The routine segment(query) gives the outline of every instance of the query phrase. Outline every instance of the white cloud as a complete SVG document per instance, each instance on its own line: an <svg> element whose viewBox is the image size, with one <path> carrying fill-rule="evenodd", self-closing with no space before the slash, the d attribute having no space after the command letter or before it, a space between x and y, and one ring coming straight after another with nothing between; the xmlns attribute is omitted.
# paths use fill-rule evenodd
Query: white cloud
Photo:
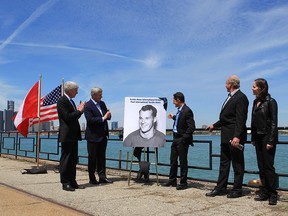
<svg viewBox="0 0 288 216"><path fill-rule="evenodd" d="M58 0L50 0L43 4L39 7L30 15L28 19L27 19L11 34L0 46L0 51L10 43L11 43L14 38L16 37L32 23L52 6Z"/></svg>

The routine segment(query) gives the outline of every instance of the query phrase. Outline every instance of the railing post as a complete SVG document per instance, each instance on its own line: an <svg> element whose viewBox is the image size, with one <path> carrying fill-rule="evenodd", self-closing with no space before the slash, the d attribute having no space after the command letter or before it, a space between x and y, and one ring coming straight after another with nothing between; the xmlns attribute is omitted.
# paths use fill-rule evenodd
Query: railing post
<svg viewBox="0 0 288 216"><path fill-rule="evenodd" d="M122 159L121 160L122 156L122 150L119 150L118 164L118 169L121 169L121 165Z"/></svg>
<svg viewBox="0 0 288 216"><path fill-rule="evenodd" d="M126 155L126 170L128 170L128 164L129 156L129 152L127 152Z"/></svg>
<svg viewBox="0 0 288 216"><path fill-rule="evenodd" d="M19 158L18 157L18 150L19 142L18 141L19 137L19 133L17 131L16 135L15 146L15 159ZM10 134L9 132L9 136L10 138Z"/></svg>
<svg viewBox="0 0 288 216"><path fill-rule="evenodd" d="M1 132L0 140L1 138L0 143L0 156L1 158L2 146L2 137L3 133L1 131L0 134Z"/></svg>

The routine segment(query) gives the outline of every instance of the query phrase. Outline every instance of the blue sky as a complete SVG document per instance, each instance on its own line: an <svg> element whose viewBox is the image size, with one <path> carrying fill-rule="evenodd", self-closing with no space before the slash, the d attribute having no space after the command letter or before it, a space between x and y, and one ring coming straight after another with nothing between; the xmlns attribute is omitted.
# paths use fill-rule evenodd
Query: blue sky
<svg viewBox="0 0 288 216"><path fill-rule="evenodd" d="M288 126L288 101L286 93L288 60L288 1L266 0L205 0L46 0L1 0L0 15L0 110L6 109L8 100L14 100L17 111L28 91L42 74L42 95L46 94L61 83L62 78L77 82L80 88L75 100L89 100L91 87L98 86L103 88L103 99L112 112L112 121L118 121L120 126L123 126L124 114L124 98L128 96L139 97L168 97L168 112L176 112L172 102L173 92L182 91L185 95L187 104L193 110L197 127L215 122L218 118L221 106L226 97L225 80L230 74L237 74L241 80L241 90L246 94L250 101L247 125L250 126L251 105L254 98L251 89L254 78L264 77L268 80L271 95L277 100L279 108L279 126ZM172 121L167 118L167 128L171 128ZM80 121L85 122L83 116Z"/></svg>

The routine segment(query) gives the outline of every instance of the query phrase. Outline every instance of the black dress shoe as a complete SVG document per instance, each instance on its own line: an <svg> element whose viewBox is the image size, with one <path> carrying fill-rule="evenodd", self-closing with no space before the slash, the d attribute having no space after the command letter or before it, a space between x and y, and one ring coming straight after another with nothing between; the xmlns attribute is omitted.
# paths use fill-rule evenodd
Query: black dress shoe
<svg viewBox="0 0 288 216"><path fill-rule="evenodd" d="M168 182L163 184L162 186L167 187L171 187L169 186L176 187L177 186L177 182L175 181L168 181Z"/></svg>
<svg viewBox="0 0 288 216"><path fill-rule="evenodd" d="M98 185L99 183L96 179L94 180L90 180L89 183L94 185Z"/></svg>
<svg viewBox="0 0 288 216"><path fill-rule="evenodd" d="M226 189L214 189L210 192L205 194L206 196L211 197L219 196L226 195Z"/></svg>
<svg viewBox="0 0 288 216"><path fill-rule="evenodd" d="M268 194L264 193L259 193L261 194L256 195L254 199L256 201L264 201L268 200L269 197Z"/></svg>
<svg viewBox="0 0 288 216"><path fill-rule="evenodd" d="M238 198L242 196L242 191L231 191L227 196L227 198Z"/></svg>
<svg viewBox="0 0 288 216"><path fill-rule="evenodd" d="M269 205L277 205L277 194L271 194L269 198Z"/></svg>
<svg viewBox="0 0 288 216"><path fill-rule="evenodd" d="M100 183L112 183L114 182L106 178L102 178L104 179L100 179L99 182Z"/></svg>
<svg viewBox="0 0 288 216"><path fill-rule="evenodd" d="M176 188L176 190L184 190L188 188L187 183L185 184L179 184Z"/></svg>
<svg viewBox="0 0 288 216"><path fill-rule="evenodd" d="M85 186L76 184L77 185L72 185L73 188L78 189L85 189Z"/></svg>
<svg viewBox="0 0 288 216"><path fill-rule="evenodd" d="M63 190L68 191L75 191L75 187L74 189L70 184L63 184L62 187Z"/></svg>

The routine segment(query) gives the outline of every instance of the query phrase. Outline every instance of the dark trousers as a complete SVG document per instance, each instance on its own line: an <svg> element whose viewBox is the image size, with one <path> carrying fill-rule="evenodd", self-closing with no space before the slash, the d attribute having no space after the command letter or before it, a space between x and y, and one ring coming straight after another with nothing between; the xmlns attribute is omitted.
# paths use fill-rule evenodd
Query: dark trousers
<svg viewBox="0 0 288 216"><path fill-rule="evenodd" d="M78 141L74 141L76 142L61 142L62 146L60 162L60 166L59 170L60 174L60 180L62 184L75 184L76 182L76 166L78 162Z"/></svg>
<svg viewBox="0 0 288 216"><path fill-rule="evenodd" d="M100 142L87 142L88 156L88 165L89 179L90 181L95 180L96 180L95 176L95 172L96 170L98 174L100 179L102 179L106 178L106 153L107 143L107 139L106 137Z"/></svg>
<svg viewBox="0 0 288 216"><path fill-rule="evenodd" d="M180 184L187 184L188 164L187 158L189 145L181 142L181 139L177 138L174 138L171 146L170 163L170 168L169 181L177 181L178 160L178 156L179 157L180 165Z"/></svg>
<svg viewBox="0 0 288 216"><path fill-rule="evenodd" d="M221 151L220 162L219 175L217 185L216 187L219 189L226 189L227 187L229 176L231 160L232 164L234 173L234 181L233 190L237 191L242 189L242 186L244 174L244 154L243 150L240 150L236 148L232 147L232 145L227 143L221 143Z"/></svg>
<svg viewBox="0 0 288 216"><path fill-rule="evenodd" d="M265 189L270 195L273 194L277 194L276 190L278 185L278 177L275 171L274 165L274 161L276 149L276 144L272 149L266 150L266 146L268 143L267 136L265 135L258 135L255 137L256 142L255 145L256 149L256 153L258 166L260 178L262 184Z"/></svg>

